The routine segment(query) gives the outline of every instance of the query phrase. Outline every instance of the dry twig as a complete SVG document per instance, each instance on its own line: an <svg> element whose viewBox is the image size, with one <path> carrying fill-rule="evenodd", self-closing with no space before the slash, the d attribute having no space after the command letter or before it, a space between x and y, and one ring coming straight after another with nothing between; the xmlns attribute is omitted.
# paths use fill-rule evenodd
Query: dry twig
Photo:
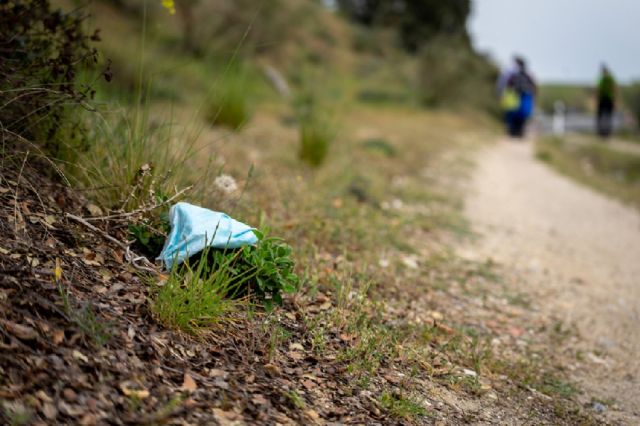
<svg viewBox="0 0 640 426"><path fill-rule="evenodd" d="M104 231L91 224L81 217L66 212L67 217L83 225L89 229L100 234L102 236L109 241L115 244L125 251L125 257L129 263L139 270L149 272L155 275L160 275L160 273L156 267L144 256L140 256L131 251L130 246L113 237Z"/></svg>
<svg viewBox="0 0 640 426"><path fill-rule="evenodd" d="M142 208L128 212L104 216L86 218L85 221L99 221L119 219L125 218L141 214L147 213L163 206L169 204L175 200L180 197L193 188L193 186L189 186L179 191L168 199L158 204Z"/></svg>

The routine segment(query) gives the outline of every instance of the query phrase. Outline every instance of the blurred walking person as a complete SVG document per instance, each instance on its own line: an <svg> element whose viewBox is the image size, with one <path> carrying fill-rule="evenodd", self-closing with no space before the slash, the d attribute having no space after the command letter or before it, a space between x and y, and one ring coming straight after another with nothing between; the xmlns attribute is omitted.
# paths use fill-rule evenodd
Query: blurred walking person
<svg viewBox="0 0 640 426"><path fill-rule="evenodd" d="M528 71L526 63L524 59L520 57L514 57L515 68L502 74L498 83L498 88L500 92L501 104L505 112L505 120L508 134L512 137L516 138L520 138L524 136L526 125L533 113L535 104L535 98L537 91L537 86L534 79Z"/></svg>
<svg viewBox="0 0 640 426"><path fill-rule="evenodd" d="M605 139L610 136L613 130L613 120L615 108L616 87L616 83L614 78L607 66L604 63L601 68L601 73L597 88L598 103L597 107L596 126L597 134Z"/></svg>

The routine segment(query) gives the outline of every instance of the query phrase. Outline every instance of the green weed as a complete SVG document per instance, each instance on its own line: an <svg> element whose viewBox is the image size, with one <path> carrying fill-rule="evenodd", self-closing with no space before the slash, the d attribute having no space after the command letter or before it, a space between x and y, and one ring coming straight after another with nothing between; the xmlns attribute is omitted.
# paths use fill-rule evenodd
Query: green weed
<svg viewBox="0 0 640 426"><path fill-rule="evenodd" d="M58 290L63 302L64 310L66 314L75 324L85 337L89 339L95 346L99 348L105 345L111 339L111 333L109 329L109 324L103 323L95 313L91 304L89 303L80 308L76 308L70 297L68 292L61 283L58 283Z"/></svg>
<svg viewBox="0 0 640 426"><path fill-rule="evenodd" d="M290 390L292 391L289 391L285 394L288 400L293 407L299 409L304 409L306 406L304 399L294 390Z"/></svg>
<svg viewBox="0 0 640 426"><path fill-rule="evenodd" d="M291 333L286 329L280 325L272 322L267 324L268 344L268 356L270 361L274 360L277 353L277 349L291 337Z"/></svg>
<svg viewBox="0 0 640 426"><path fill-rule="evenodd" d="M424 416L427 414L427 410L418 402L411 397L386 391L380 395L379 400L381 407L390 414L395 417L403 419L409 419L420 416Z"/></svg>
<svg viewBox="0 0 640 426"><path fill-rule="evenodd" d="M211 264L207 262L198 262L194 269L186 262L179 266L174 266L166 282L157 289L152 306L152 310L157 318L164 326L178 329L191 334L195 334L218 323L232 312L239 302L228 296L236 294L239 286L250 278L249 273L242 276L234 276L230 268L235 256L229 256L218 264Z"/></svg>
<svg viewBox="0 0 640 426"><path fill-rule="evenodd" d="M268 311L272 310L275 305L281 305L283 301L282 294L294 294L299 288L300 280L294 270L295 264L292 254L292 248L280 238L266 236L262 231L252 230L258 238L258 243L254 246L246 246L236 250L208 250L207 254L194 256L191 262L203 262L213 265L224 265L229 271L229 278L232 286L237 287L237 296L250 296L263 304L264 308Z"/></svg>
<svg viewBox="0 0 640 426"><path fill-rule="evenodd" d="M579 393L579 390L572 384L554 375L548 373L543 375L540 382L534 386L538 390L543 393L550 396L560 396L564 398L569 398Z"/></svg>
<svg viewBox="0 0 640 426"><path fill-rule="evenodd" d="M154 214L147 215L137 222L129 224L128 228L130 234L136 242L134 248L142 254L152 258L157 257L160 253L165 242L166 238L170 231L169 210L168 205L162 209L158 209ZM157 195L156 197L159 205L166 201L166 197Z"/></svg>

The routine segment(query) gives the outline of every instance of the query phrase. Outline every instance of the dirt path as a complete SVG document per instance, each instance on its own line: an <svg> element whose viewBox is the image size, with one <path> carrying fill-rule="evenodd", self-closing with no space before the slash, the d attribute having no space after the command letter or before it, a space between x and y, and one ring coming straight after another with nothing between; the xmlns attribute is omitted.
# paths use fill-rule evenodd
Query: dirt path
<svg viewBox="0 0 640 426"><path fill-rule="evenodd" d="M461 248L461 255L483 260L490 258L504 266L506 270L520 277L543 315L552 315L577 326L580 338L568 343L585 355L567 360L569 368L585 393L580 397L587 402L594 398L604 401L609 419L627 424L640 424L640 214L633 210L558 175L534 158L530 142L503 141L479 153L477 161L478 166L467 197L465 208L474 230L482 236L469 246Z"/></svg>

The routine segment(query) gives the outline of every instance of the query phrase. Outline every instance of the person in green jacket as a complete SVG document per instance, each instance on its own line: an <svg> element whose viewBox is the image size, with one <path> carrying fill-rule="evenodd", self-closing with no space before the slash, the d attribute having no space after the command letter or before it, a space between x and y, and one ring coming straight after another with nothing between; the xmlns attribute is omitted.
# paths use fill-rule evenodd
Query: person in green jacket
<svg viewBox="0 0 640 426"><path fill-rule="evenodd" d="M615 110L616 92L616 83L614 78L607 66L603 64L601 70L601 74L597 88L598 103L597 110L596 127L598 135L604 138L608 137L611 135L613 128L613 115Z"/></svg>

